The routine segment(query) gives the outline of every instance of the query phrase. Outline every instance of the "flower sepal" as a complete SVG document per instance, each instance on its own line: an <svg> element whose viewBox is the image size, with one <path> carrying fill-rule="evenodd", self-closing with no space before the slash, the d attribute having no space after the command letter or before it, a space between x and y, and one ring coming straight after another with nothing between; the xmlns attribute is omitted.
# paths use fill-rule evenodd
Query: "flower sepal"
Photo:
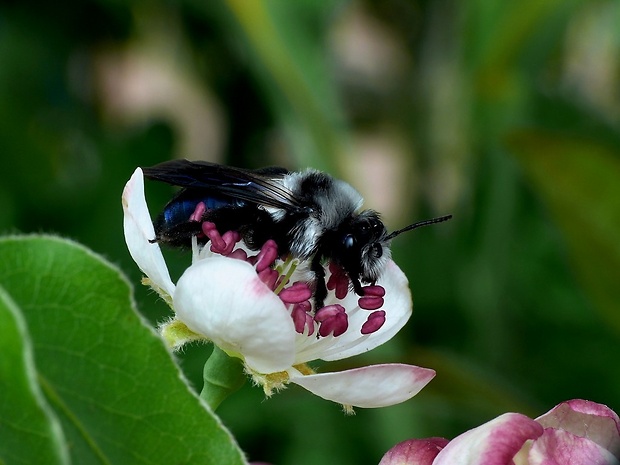
<svg viewBox="0 0 620 465"><path fill-rule="evenodd" d="M230 356L223 351L218 346L214 345L213 350L204 367L203 372L203 380L204 382L200 397L214 410L229 396L241 388L246 381L246 377L241 359Z"/></svg>
<svg viewBox="0 0 620 465"><path fill-rule="evenodd" d="M186 344L193 342L209 342L209 339L202 335L193 331L183 322L175 318L173 318L164 323L159 326L159 331L167 347L175 351L179 349Z"/></svg>

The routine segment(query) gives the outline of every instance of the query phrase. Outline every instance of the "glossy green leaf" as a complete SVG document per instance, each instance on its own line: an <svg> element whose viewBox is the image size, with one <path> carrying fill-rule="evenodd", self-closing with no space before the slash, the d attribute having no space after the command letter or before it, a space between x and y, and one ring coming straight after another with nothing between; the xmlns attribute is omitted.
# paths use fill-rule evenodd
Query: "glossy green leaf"
<svg viewBox="0 0 620 465"><path fill-rule="evenodd" d="M605 317L616 329L620 331L620 315L617 310L620 299L620 289L618 285L620 265L620 243L617 238L620 227L620 161L607 146L585 139L579 139L542 132L529 131L514 134L509 141L533 182L535 188L547 203L565 235L579 277Z"/></svg>
<svg viewBox="0 0 620 465"><path fill-rule="evenodd" d="M11 299L4 289L0 287L0 362L0 464L26 464L43 463L51 465L69 463L69 456L59 422L48 406L39 387L30 340L20 310Z"/></svg>
<svg viewBox="0 0 620 465"><path fill-rule="evenodd" d="M176 365L156 334L142 322L133 305L130 286L119 272L100 258L79 245L58 238L33 236L0 240L0 283L23 312L25 323L31 336L40 387L59 420L70 449L71 461L76 464L229 464L245 463L242 455L230 435L184 382Z"/></svg>

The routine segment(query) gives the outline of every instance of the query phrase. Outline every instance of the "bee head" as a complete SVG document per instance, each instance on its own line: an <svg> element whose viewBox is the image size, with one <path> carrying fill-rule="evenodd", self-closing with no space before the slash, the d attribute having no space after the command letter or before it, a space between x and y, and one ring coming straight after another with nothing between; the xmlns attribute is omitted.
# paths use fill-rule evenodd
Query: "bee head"
<svg viewBox="0 0 620 465"><path fill-rule="evenodd" d="M340 234L339 249L338 253L340 264L347 272L351 276L366 282L374 282L379 278L380 274L390 257L389 240L386 240L387 231L377 212L370 210L366 210L353 217Z"/></svg>

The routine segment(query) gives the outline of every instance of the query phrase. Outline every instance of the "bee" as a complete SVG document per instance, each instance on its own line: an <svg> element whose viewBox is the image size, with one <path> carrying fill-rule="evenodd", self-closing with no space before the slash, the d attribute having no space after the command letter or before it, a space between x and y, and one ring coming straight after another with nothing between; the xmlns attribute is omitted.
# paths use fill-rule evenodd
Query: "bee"
<svg viewBox="0 0 620 465"><path fill-rule="evenodd" d="M142 170L146 177L183 188L168 203L155 221L155 237L153 241L174 246L188 246L193 236L198 236L203 243L210 240L202 234L202 223L208 221L215 224L219 232L237 231L250 249L257 250L270 238L276 242L279 254L310 261L310 269L314 276L314 296L315 310L321 308L327 295L324 262L329 261L340 267L347 275L356 294L363 297L362 283L373 284L377 281L391 256L390 243L393 238L404 232L450 219L451 215L444 216L414 223L393 232L389 233L375 210L362 210L363 198L352 186L323 172L311 169L300 172L293 172L277 167L249 170L200 161L172 160ZM190 220L200 201L204 203L206 210L200 220Z"/></svg>

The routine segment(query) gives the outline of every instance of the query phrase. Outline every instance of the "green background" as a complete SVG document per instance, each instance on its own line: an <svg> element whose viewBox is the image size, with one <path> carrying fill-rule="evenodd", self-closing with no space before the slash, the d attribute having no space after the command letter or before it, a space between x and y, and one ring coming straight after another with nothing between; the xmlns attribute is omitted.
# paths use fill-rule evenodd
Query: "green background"
<svg viewBox="0 0 620 465"><path fill-rule="evenodd" d="M250 168L279 164L294 170L314 166L347 180L364 194L367 206L380 209L390 230L430 216L454 214L453 221L398 237L392 255L409 277L414 298L414 316L396 339L370 354L324 366L327 371L394 360L434 368L438 376L418 396L402 405L344 416L338 407L294 386L268 400L248 384L217 411L250 459L280 464L376 463L388 448L407 437L452 436L509 410L536 417L563 400L583 397L620 410L620 105L620 8L618 1L541 0L337 1L68 1L61 4L32 0L0 4L0 231L7 233L56 233L80 242L119 266L134 285L138 310L154 325L168 315L167 307L139 283L140 274L124 247L120 194L133 169L177 157L198 158ZM208 347L191 347L178 357L188 379L199 390ZM147 194L153 215L173 193L168 186L147 183ZM172 250L168 255L175 277L189 261L186 255ZM2 295L3 309L14 305ZM47 331L66 330L58 324Z"/></svg>

